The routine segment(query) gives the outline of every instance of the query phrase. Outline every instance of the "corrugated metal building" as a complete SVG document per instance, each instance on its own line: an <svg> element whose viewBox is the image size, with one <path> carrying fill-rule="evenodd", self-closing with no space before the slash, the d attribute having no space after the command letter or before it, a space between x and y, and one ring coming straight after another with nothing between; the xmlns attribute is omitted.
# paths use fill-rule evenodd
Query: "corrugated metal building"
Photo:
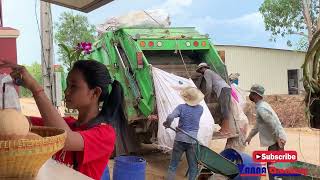
<svg viewBox="0 0 320 180"><path fill-rule="evenodd" d="M303 90L302 80L302 72L301 67L304 61L305 52L287 50L264 48L252 47L244 46L222 45L214 45L220 51L224 51L225 61L229 74L238 72L240 73L239 82L239 86L243 89L249 89L253 83L258 83L264 86L266 90L266 95L275 94L296 94Z"/></svg>

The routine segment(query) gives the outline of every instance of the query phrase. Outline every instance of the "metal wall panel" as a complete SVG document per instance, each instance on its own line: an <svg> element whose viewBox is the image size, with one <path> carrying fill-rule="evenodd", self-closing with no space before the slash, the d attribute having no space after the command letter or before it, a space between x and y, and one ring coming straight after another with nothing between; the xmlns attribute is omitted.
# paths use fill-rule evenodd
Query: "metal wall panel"
<svg viewBox="0 0 320 180"><path fill-rule="evenodd" d="M218 50L225 50L225 59L229 74L230 73L240 72L239 86L244 89L249 89L253 83L258 83L264 86L266 90L266 94L288 94L288 78L287 71L291 69L300 69L304 61L305 52L301 52L285 50L273 49L250 47L233 46L229 46L215 45ZM299 89L303 88L299 82L300 86Z"/></svg>

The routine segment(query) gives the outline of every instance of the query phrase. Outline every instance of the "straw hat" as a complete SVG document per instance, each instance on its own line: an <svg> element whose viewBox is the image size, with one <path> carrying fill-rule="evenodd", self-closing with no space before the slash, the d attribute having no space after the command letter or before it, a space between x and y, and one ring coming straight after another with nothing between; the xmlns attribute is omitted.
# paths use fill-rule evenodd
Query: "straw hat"
<svg viewBox="0 0 320 180"><path fill-rule="evenodd" d="M183 89L180 94L182 98L187 104L191 106L195 106L199 104L204 98L204 94L199 90L195 87L187 87Z"/></svg>

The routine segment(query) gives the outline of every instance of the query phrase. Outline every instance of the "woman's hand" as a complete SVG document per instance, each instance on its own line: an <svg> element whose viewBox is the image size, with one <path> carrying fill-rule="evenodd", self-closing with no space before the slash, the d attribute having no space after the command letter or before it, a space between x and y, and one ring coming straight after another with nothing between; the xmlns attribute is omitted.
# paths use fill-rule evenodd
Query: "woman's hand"
<svg viewBox="0 0 320 180"><path fill-rule="evenodd" d="M20 65L14 64L5 60L0 60L0 69L7 68L11 68L12 70L12 72L10 74L14 81L15 82L23 81L21 85L28 89L32 91L32 92L37 90L42 87L37 83L37 82L27 70L25 67Z"/></svg>

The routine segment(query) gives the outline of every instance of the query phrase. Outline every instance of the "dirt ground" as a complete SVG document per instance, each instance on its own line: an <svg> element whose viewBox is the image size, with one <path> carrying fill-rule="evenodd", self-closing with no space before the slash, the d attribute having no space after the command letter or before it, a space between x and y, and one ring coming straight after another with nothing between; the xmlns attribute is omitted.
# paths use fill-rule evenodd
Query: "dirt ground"
<svg viewBox="0 0 320 180"><path fill-rule="evenodd" d="M292 150L297 151L298 155L298 160L314 164L320 165L320 131L307 128L285 128L286 132L288 136L288 141L285 147L286 150ZM143 152L143 156L147 161L147 179L154 180L158 180L164 179L170 159L170 155L157 152L155 146L149 145L144 147ZM32 116L39 116L40 114L32 98L23 98L19 101L21 102L22 111L25 115ZM256 150L263 150L267 149L261 147L260 148L258 134L252 140L250 145L246 147L245 152L249 154ZM211 140L209 147L216 152L221 152L224 148L226 142L225 138L221 140ZM187 165L185 157L178 169L177 175L177 179L185 179L184 175L187 169ZM110 172L112 172L113 161L111 161L109 165L110 167ZM62 108L60 112L64 112Z"/></svg>
<svg viewBox="0 0 320 180"><path fill-rule="evenodd" d="M306 109L304 99L304 95L269 95L264 97L264 100L270 104L275 111L279 117L280 120L284 127L292 128L293 127L304 127L308 126L308 122L306 117L305 115L305 111ZM254 123L255 119L255 107L254 103L249 103L249 99L247 102L247 108L245 108L245 113L247 116L249 120L249 122Z"/></svg>

